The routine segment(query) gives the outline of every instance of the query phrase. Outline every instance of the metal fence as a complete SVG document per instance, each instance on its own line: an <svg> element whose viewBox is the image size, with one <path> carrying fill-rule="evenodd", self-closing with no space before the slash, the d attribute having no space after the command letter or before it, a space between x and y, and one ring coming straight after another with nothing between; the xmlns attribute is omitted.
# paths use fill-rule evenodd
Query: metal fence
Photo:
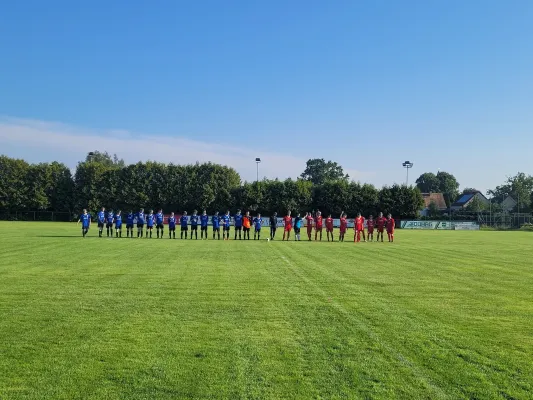
<svg viewBox="0 0 533 400"><path fill-rule="evenodd" d="M480 225L485 226L492 227L500 229L517 229L521 227L525 224L533 224L533 216L529 213L492 213L490 214L480 214L478 218Z"/></svg>
<svg viewBox="0 0 533 400"><path fill-rule="evenodd" d="M503 213L477 212L459 211L436 218L422 218L425 220L449 220L450 222L459 220L466 221L477 221L481 226L492 227L498 229L518 229L525 224L533 224L533 215L530 213Z"/></svg>
<svg viewBox="0 0 533 400"><path fill-rule="evenodd" d="M77 216L71 213L67 212L38 211L15 211L13 212L0 212L0 220L15 221L49 221L68 222L76 220Z"/></svg>

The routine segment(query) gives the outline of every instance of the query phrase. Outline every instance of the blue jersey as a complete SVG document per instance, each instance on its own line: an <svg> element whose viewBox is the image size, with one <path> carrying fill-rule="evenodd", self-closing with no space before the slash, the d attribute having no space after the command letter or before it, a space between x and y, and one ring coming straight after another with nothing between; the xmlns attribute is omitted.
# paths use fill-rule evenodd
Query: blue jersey
<svg viewBox="0 0 533 400"><path fill-rule="evenodd" d="M120 228L122 225L122 215L116 215L115 218L115 224L116 228Z"/></svg>
<svg viewBox="0 0 533 400"><path fill-rule="evenodd" d="M208 222L209 218L207 215L203 215L201 216L200 217L200 222L202 227L206 227L208 226Z"/></svg>
<svg viewBox="0 0 533 400"><path fill-rule="evenodd" d="M134 216L135 218L134 214L130 213L128 213L127 218L127 225L133 225L134 221Z"/></svg>
<svg viewBox="0 0 533 400"><path fill-rule="evenodd" d="M188 223L188 217L186 216L181 216L180 219L180 223L181 227L187 227Z"/></svg>
<svg viewBox="0 0 533 400"><path fill-rule="evenodd" d="M230 225L230 216L228 215L224 215L222 218L223 224L225 227L229 227Z"/></svg>
<svg viewBox="0 0 533 400"><path fill-rule="evenodd" d="M243 223L243 218L242 214L238 214L234 216L234 223L235 227L242 227Z"/></svg>
<svg viewBox="0 0 533 400"><path fill-rule="evenodd" d="M220 226L220 217L218 216L213 216L212 219L212 224L213 228L219 228Z"/></svg>
<svg viewBox="0 0 533 400"><path fill-rule="evenodd" d="M294 220L294 224L295 228L301 228L302 220L302 218L300 217L296 217Z"/></svg>
<svg viewBox="0 0 533 400"><path fill-rule="evenodd" d="M85 228L89 228L90 224L90 214L81 214L79 218L79 219L82 223L82 227Z"/></svg>
<svg viewBox="0 0 533 400"><path fill-rule="evenodd" d="M114 214L110 212L109 214L108 212L107 218L107 222L108 224L112 224L114 220Z"/></svg>
<svg viewBox="0 0 533 400"><path fill-rule="evenodd" d="M155 219L155 218L154 214L149 214L146 219L148 228L149 227L153 227Z"/></svg>
<svg viewBox="0 0 533 400"><path fill-rule="evenodd" d="M103 223L105 222L105 212L103 211L99 211L97 216L98 218L98 222Z"/></svg>
<svg viewBox="0 0 533 400"><path fill-rule="evenodd" d="M190 218L191 227L192 226L197 226L198 224L199 216L197 215L192 215Z"/></svg>
<svg viewBox="0 0 533 400"><path fill-rule="evenodd" d="M145 214L141 212L137 213L137 223L140 224L144 224L145 222Z"/></svg>
<svg viewBox="0 0 533 400"><path fill-rule="evenodd" d="M162 225L163 223L164 218L164 214L161 212L156 214L156 221L157 225Z"/></svg>
<svg viewBox="0 0 533 400"><path fill-rule="evenodd" d="M256 230L260 230L262 225L262 220L263 222L262 218L256 218L258 217L254 218L253 222Z"/></svg>
<svg viewBox="0 0 533 400"><path fill-rule="evenodd" d="M176 217L172 216L168 217L168 224L170 228L175 228L176 224Z"/></svg>

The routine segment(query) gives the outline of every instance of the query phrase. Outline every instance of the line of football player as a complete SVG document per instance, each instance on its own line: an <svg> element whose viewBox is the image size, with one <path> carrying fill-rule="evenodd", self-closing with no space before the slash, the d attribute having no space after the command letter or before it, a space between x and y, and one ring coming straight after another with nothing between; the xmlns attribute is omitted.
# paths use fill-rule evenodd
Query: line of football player
<svg viewBox="0 0 533 400"><path fill-rule="evenodd" d="M235 240L250 240L250 232L253 228L255 241L260 239L264 221L259 213L253 218L248 211L243 215L239 210L233 217L228 210L223 216L218 213L209 217L205 211L199 216L196 209L190 217L185 211L179 218L173 211L168 217L164 215L162 209L155 213L151 209L147 214L141 208L138 213L128 212L125 217L126 237L133 238L135 229L137 238L151 238L155 228L157 238L163 238L166 224L168 228L168 238L176 239L176 227L180 226L180 239L198 239L198 228L200 228L200 239L208 239L208 226L212 225L212 238L221 240L221 230L223 240L229 240L231 227L233 222ZM339 241L344 241L348 228L348 224L353 222L354 235L353 242L368 241L374 241L374 232L378 233L376 240L383 242L383 232L387 232L388 242L394 242L395 221L390 214L385 218L381 212L375 220L371 215L367 220L360 213L351 221L343 211L340 218L339 235ZM294 218L289 210L286 215L282 218L283 240L290 240L292 231L294 231L294 240L301 241L301 229L305 227L308 240L312 241L314 232L314 240L321 240L325 228L327 241L334 241L334 221L331 215L324 219L320 211L313 214L309 212L303 217L298 213ZM98 226L99 237L103 237L104 227L108 237L122 237L123 219L121 211L115 213L111 210L107 212L104 207L98 213L96 219ZM78 221L82 223L82 233L83 237L87 236L91 223L91 215L84 209ZM269 219L270 234L268 239L275 240L278 224L278 216L275 212Z"/></svg>

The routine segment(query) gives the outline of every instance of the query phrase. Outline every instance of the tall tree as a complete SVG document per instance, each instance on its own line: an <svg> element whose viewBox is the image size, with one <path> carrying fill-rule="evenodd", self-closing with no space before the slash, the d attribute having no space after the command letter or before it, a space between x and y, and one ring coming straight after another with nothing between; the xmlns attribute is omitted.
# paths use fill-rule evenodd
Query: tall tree
<svg viewBox="0 0 533 400"><path fill-rule="evenodd" d="M101 152L96 150L88 153L86 157L85 162L95 162L103 164L107 166L113 166L121 168L125 167L125 163L123 159L119 159L116 154L110 155L107 151Z"/></svg>
<svg viewBox="0 0 533 400"><path fill-rule="evenodd" d="M348 181L349 175L345 174L342 167L338 163L330 161L326 161L323 159L309 159L306 163L306 168L301 175L301 178L309 181L316 185L320 185L330 181L343 180Z"/></svg>
<svg viewBox="0 0 533 400"><path fill-rule="evenodd" d="M476 212L480 213L479 212L487 210L490 206L485 205L476 195L469 203L466 208L467 211Z"/></svg>
<svg viewBox="0 0 533 400"><path fill-rule="evenodd" d="M439 190L444 196L446 203L448 207L456 200L459 195L459 184L456 179L453 175L447 172L439 171L436 176L439 182Z"/></svg>
<svg viewBox="0 0 533 400"><path fill-rule="evenodd" d="M531 194L533 191L533 176L520 172L514 176L507 178L504 184L498 186L494 189L488 191L487 194L492 195L496 202L500 203L508 196L513 197L519 204L520 211L528 211L531 207Z"/></svg>
<svg viewBox="0 0 533 400"><path fill-rule="evenodd" d="M416 181L416 185L421 192L423 193L440 192L440 182L436 175L430 172L426 172L419 176L419 177Z"/></svg>
<svg viewBox="0 0 533 400"><path fill-rule="evenodd" d="M28 201L28 192L24 189L27 183L28 173L31 166L24 160L10 158L6 156L0 156L0 209L7 211L13 211L27 209L29 208Z"/></svg>
<svg viewBox="0 0 533 400"><path fill-rule="evenodd" d="M480 192L480 191L474 188L473 188L468 187L463 189L462 194L468 194Z"/></svg>

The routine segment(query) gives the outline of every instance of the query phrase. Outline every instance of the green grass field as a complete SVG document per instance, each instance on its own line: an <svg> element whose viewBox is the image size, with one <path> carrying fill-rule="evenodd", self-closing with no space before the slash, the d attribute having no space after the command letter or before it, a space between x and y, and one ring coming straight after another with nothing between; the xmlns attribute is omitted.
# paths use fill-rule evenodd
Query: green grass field
<svg viewBox="0 0 533 400"><path fill-rule="evenodd" d="M525 232L396 231L397 243L349 243L184 241L164 239L98 239L94 228L85 240L76 224L0 222L0 399L184 399L350 399L354 398L453 399L520 399L533 398L533 234Z"/></svg>

